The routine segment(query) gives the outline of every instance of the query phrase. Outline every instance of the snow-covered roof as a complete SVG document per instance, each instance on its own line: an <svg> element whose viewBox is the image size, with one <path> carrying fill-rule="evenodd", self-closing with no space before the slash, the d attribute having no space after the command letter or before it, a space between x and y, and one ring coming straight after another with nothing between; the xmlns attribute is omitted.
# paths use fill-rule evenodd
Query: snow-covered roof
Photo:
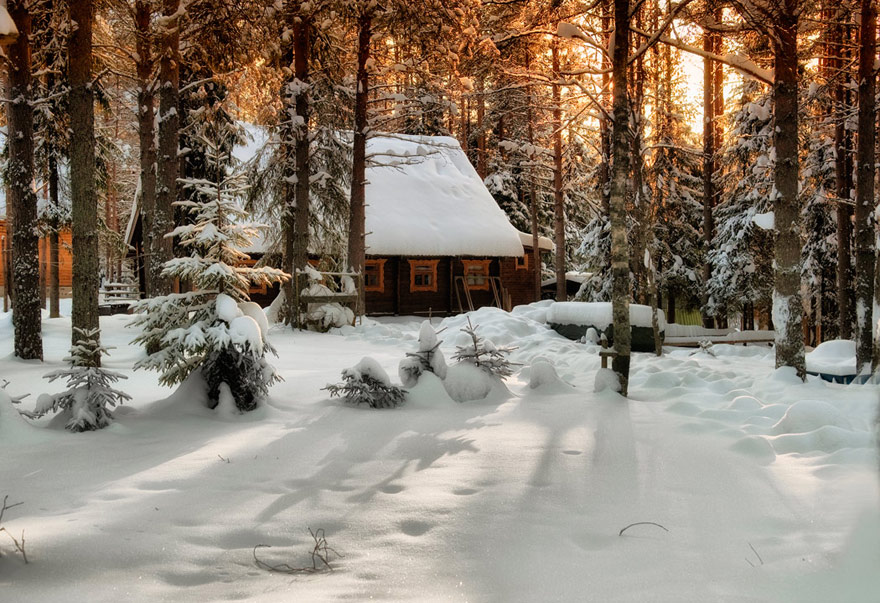
<svg viewBox="0 0 880 603"><path fill-rule="evenodd" d="M520 257L524 254L523 245L531 245L531 235L515 229L483 183L455 138L388 134L374 136L368 140L367 151L369 164L366 171L366 253L370 255ZM235 154L240 161L249 161L268 140L265 129L248 125L249 142L236 149ZM261 235L246 251L263 253L268 242ZM540 250L551 250L555 247L550 239L542 236L539 240ZM131 242L135 221L130 220L125 233L126 242Z"/></svg>
<svg viewBox="0 0 880 603"><path fill-rule="evenodd" d="M540 250L551 251L555 250L555 243L548 237L539 235L538 240L538 247ZM531 247L533 241L532 234L520 231L517 231L522 245Z"/></svg>
<svg viewBox="0 0 880 603"><path fill-rule="evenodd" d="M367 170L366 203L366 242L368 255L408 255L439 256L460 255L483 256L523 256L523 245L519 233L512 225L486 188L455 138L400 135L375 136L368 140L367 151L372 163Z"/></svg>

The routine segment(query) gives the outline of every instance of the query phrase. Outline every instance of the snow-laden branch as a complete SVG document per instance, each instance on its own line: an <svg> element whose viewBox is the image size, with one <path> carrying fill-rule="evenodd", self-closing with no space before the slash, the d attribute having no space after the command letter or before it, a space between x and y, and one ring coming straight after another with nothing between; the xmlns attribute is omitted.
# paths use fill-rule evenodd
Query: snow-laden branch
<svg viewBox="0 0 880 603"><path fill-rule="evenodd" d="M683 51L710 59L729 66L746 76L771 86L774 81L774 71L762 68L747 58L740 55L732 54L719 55L667 36L660 36L658 40ZM632 26L631 31L647 38L651 38L652 34Z"/></svg>

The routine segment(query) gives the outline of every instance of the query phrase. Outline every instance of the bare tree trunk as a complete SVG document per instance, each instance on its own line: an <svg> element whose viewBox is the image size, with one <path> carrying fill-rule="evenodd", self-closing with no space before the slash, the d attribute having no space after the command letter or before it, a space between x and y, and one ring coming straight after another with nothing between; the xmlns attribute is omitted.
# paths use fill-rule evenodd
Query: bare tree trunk
<svg viewBox="0 0 880 603"><path fill-rule="evenodd" d="M280 109L280 151L283 159L282 180L283 209L282 218L282 270L292 275L291 279L283 283L281 287L284 297L284 306L281 314L286 325L293 326L297 318L298 290L298 281L294 265L294 231L295 191L292 182L295 177L295 166L292 160L294 156L294 129L292 99L292 89L294 77L294 45L292 37L283 33L291 28L297 5L293 0L288 0L285 4L283 18L278 31L281 45L280 62L280 71L285 77L279 91Z"/></svg>
<svg viewBox="0 0 880 603"><path fill-rule="evenodd" d="M875 254L875 229L870 219L875 205L874 193L875 162L875 127L876 111L875 107L876 13L876 0L860 0L860 15L858 90L859 108L858 112L857 181L855 210L856 300L857 367L859 371L868 368L873 356L873 317Z"/></svg>
<svg viewBox="0 0 880 603"><path fill-rule="evenodd" d="M708 283L711 276L711 265L708 258L714 236L714 226L713 206L715 199L714 174L716 143L715 111L716 105L714 96L715 90L715 62L708 58L703 59L703 165L702 171L703 185L703 232L705 255L703 267L703 284L704 288L702 313L703 325L709 328L714 327L714 317L708 313ZM716 34L706 31L703 35L703 50L714 53L716 49Z"/></svg>
<svg viewBox="0 0 880 603"><path fill-rule="evenodd" d="M370 57L370 40L372 33L372 9L364 9L358 20L357 79L357 86L355 102L355 112L353 162L350 203L350 218L348 248L348 257L349 269L356 272L362 272L365 264L365 226L366 144L369 126L367 104L369 89L369 81L367 63ZM361 288L357 314L364 314L364 296Z"/></svg>
<svg viewBox="0 0 880 603"><path fill-rule="evenodd" d="M135 18L137 61L136 66L138 82L138 109L137 113L139 142L140 176L140 195L139 206L142 225L143 245L142 263L144 268L146 297L154 296L152 279L153 269L153 261L150 253L154 246L152 240L154 233L153 221L156 208L156 166L154 90L152 84L152 72L153 68L151 20L152 12L151 3L145 0L138 0L135 4Z"/></svg>
<svg viewBox="0 0 880 603"><path fill-rule="evenodd" d="M630 110L627 88L627 67L629 51L629 0L614 0L614 50L612 59L613 65L613 129L612 136L613 158L610 203L611 229L612 301L614 348L616 354L611 365L619 380L621 395L627 396L631 349L631 333L629 311L631 289L629 269L629 248L626 229L626 182L630 171L629 148L627 137Z"/></svg>
<svg viewBox="0 0 880 603"><path fill-rule="evenodd" d="M541 290L542 276L539 239L539 201L533 175L529 170L528 175L530 219L532 232L532 253L534 268L534 283L537 299L541 299ZM534 145L534 112L531 86L526 86L527 117L527 136L530 144ZM527 57L526 70L531 70L530 57ZM557 291L560 289L557 280Z"/></svg>
<svg viewBox="0 0 880 603"><path fill-rule="evenodd" d="M485 92L484 77L482 73L477 78L477 166L477 173L481 179L485 179L488 174L487 140L485 123Z"/></svg>
<svg viewBox="0 0 880 603"><path fill-rule="evenodd" d="M845 115L849 108L850 93L847 87L847 79L843 73L838 73L835 85L835 136L834 143L836 155L835 165L836 195L838 199L837 212L838 253L837 274L837 284L839 320L839 336L843 339L852 339L854 321L851 254L852 238L851 210L849 204L844 202L849 200L852 186L851 137L845 126ZM846 35L845 27L841 22L845 17L845 10L842 6L838 9L834 31L835 43L830 46L834 53L833 65L839 71L843 70L847 62L843 42Z"/></svg>
<svg viewBox="0 0 880 603"><path fill-rule="evenodd" d="M600 146L602 159L599 169L598 178L601 189L601 195L603 215L610 216L610 203L611 157L612 153L611 144L611 131L612 125L607 118L604 110L600 113L599 122ZM603 52L602 97L602 104L603 110L608 108L608 90L611 79L609 72L611 65ZM612 8L610 0L602 0L602 27L603 31L611 32L612 18ZM613 33L609 33L605 46L610 46L610 39Z"/></svg>
<svg viewBox="0 0 880 603"><path fill-rule="evenodd" d="M297 122L294 127L296 136L295 149L295 164L296 174L295 197L296 206L294 220L294 246L293 251L294 269L303 270L308 260L310 207L309 196L310 173L309 156L309 115L310 111L308 93L311 22L303 15L293 27L294 44L294 72L297 92L295 102Z"/></svg>
<svg viewBox="0 0 880 603"><path fill-rule="evenodd" d="M25 359L42 359L39 246L37 206L37 198L32 186L34 175L34 140L31 77L31 16L23 0L9 2L9 11L19 32L17 40L8 49L9 100L7 104L9 157L7 171L10 184L10 204L14 218L12 225L12 246L14 250L13 281L15 304L13 314L15 356Z"/></svg>
<svg viewBox="0 0 880 603"><path fill-rule="evenodd" d="M801 260L800 219L800 206L798 200L798 85L797 32L798 18L794 8L797 0L785 0L785 5L781 10L774 28L774 46L775 68L773 92L775 125L774 132L774 145L776 149L776 160L774 177L777 194L774 204L775 222L777 233L775 256L776 267L773 309L773 320L776 331L776 366L794 367L801 378L805 377L804 341L802 328L803 308L800 291Z"/></svg>
<svg viewBox="0 0 880 603"><path fill-rule="evenodd" d="M98 292L100 284L100 273L98 239L97 198L95 187L94 101L92 87L92 30L94 11L92 0L71 0L69 4L70 20L77 24L69 39L68 62L70 93L69 107L71 132L70 153L70 170L72 203L73 271L72 343L76 344L81 337L76 329L87 331L99 328L98 311Z"/></svg>
<svg viewBox="0 0 880 603"><path fill-rule="evenodd" d="M173 230L174 222L173 203L177 201L179 166L178 154L180 117L178 113L179 95L179 19L176 15L179 7L179 0L163 0L163 17L165 21L160 32L160 52L159 131L157 161L157 191L151 241L151 274L150 279L154 296L168 295L172 290L171 279L162 275L163 264L173 258L173 240L165 236Z"/></svg>
<svg viewBox="0 0 880 603"><path fill-rule="evenodd" d="M563 191L562 122L560 71L558 39L554 39L552 51L553 82L552 86L554 141L554 207L555 221L554 226L556 253L555 257L556 287L556 301L567 301L566 262L565 227L565 211Z"/></svg>

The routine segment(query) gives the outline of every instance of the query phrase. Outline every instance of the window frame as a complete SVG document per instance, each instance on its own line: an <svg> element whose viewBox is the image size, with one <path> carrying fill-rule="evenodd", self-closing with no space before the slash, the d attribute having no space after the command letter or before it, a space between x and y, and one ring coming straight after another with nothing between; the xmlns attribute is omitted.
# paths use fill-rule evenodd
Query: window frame
<svg viewBox="0 0 880 603"><path fill-rule="evenodd" d="M528 270L529 266L529 259L530 253L524 253L523 256L519 256L515 257L515 268L518 270Z"/></svg>
<svg viewBox="0 0 880 603"><path fill-rule="evenodd" d="M364 269L364 292L373 292L384 293L385 290L384 285L384 269L387 259L366 259ZM367 267L375 266L377 269L376 275L378 280L376 285L367 285L366 279L367 273Z"/></svg>
<svg viewBox="0 0 880 603"><path fill-rule="evenodd" d="M462 259L464 281L469 291L482 290L488 291L490 287L490 271L491 259L471 260L466 260ZM470 277L483 278L482 283L470 283ZM481 273L471 273L471 267L481 267Z"/></svg>
<svg viewBox="0 0 880 603"><path fill-rule="evenodd" d="M438 292L438 266L439 260L419 260L409 259L410 278L410 292ZM417 285L415 281L417 273L422 274L428 273L428 271L419 271L417 267L426 267L430 270L431 282L429 285Z"/></svg>

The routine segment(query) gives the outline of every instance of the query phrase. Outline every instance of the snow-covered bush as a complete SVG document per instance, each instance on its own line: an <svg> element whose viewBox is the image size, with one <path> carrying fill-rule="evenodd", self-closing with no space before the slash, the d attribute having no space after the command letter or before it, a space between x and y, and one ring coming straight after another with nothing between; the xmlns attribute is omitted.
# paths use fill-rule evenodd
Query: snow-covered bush
<svg viewBox="0 0 880 603"><path fill-rule="evenodd" d="M470 336L472 340L470 344L463 346L456 346L457 350L451 358L456 361L470 363L491 375L501 378L507 377L513 374L515 365L508 360L507 355L516 348L498 347L488 339L483 339L476 334L476 328L472 324L468 316L468 326L460 329Z"/></svg>
<svg viewBox="0 0 880 603"><path fill-rule="evenodd" d="M429 372L436 374L441 380L446 378L447 372L447 366L442 352L438 349L442 342L437 338L437 334L428 320L422 322L419 335L419 350L414 353L406 353L406 357L399 363L399 376L404 387L414 387L422 373Z"/></svg>
<svg viewBox="0 0 880 603"><path fill-rule="evenodd" d="M245 188L241 175L233 169L224 169L216 182L204 180L184 180L184 185L200 192L194 199L175 203L189 213L190 223L178 226L171 234L190 255L169 260L163 267L164 277L190 283L193 291L144 300L133 307L137 314L131 324L141 329L141 334L133 340L153 352L136 364L135 368L147 368L161 372L160 382L166 385L181 383L196 369L200 368L208 386L208 397L213 408L217 404L221 383L227 383L235 398L236 405L241 411L252 410L278 376L264 358L266 351L275 352L265 339L268 324L261 309L249 301L248 290L251 285L268 285L287 279L287 274L274 268L245 266L248 256L241 249L247 247L257 232L258 226L246 223L247 217L238 202ZM227 166L232 164L230 145L222 143L223 131L213 134L222 139L205 138L206 160Z"/></svg>
<svg viewBox="0 0 880 603"><path fill-rule="evenodd" d="M63 377L67 379L67 390L54 395L42 394L38 399L33 416L39 417L51 412L68 412L70 417L66 425L67 429L76 432L95 430L108 426L112 420L111 408L130 399L129 395L113 388L111 384L127 377L120 374L100 367L100 358L110 349L100 345L99 329L86 330L75 328L79 338L65 361L70 364L70 368L49 373L45 377L51 382Z"/></svg>
<svg viewBox="0 0 880 603"><path fill-rule="evenodd" d="M365 404L373 408L386 408L398 406L404 401L406 392L403 388L392 384L386 371L372 357L364 357L356 366L342 370L343 382L338 384L328 384L324 389L328 390L331 396L342 396L349 403L356 405Z"/></svg>

